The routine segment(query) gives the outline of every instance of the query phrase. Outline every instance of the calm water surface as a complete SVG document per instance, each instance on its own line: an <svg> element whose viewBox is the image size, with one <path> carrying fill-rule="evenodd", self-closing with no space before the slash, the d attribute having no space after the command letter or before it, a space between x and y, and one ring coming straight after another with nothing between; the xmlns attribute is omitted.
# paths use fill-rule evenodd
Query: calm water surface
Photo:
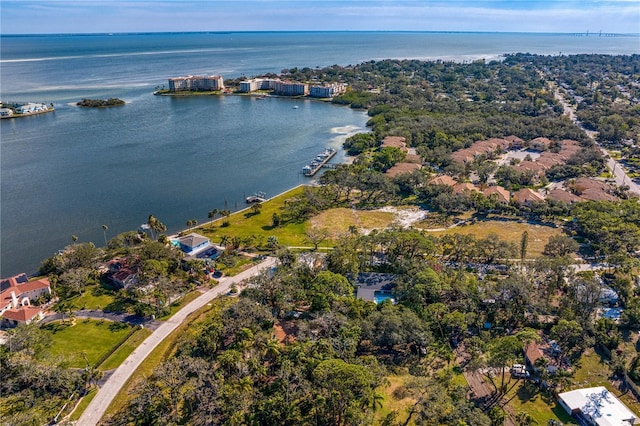
<svg viewBox="0 0 640 426"><path fill-rule="evenodd" d="M327 146L339 147L346 136L365 130L366 113L318 102L275 99L258 100L239 96L217 96L178 98L152 96L155 87L166 85L168 77L190 74L221 74L226 78L257 75L294 67L356 64L371 59L404 58L459 60L494 59L504 53L527 52L543 54L598 53L625 54L640 52L638 37L603 38L540 34L389 33L302 33L228 33L22 36L0 36L0 98L4 101L39 101L55 103L56 112L32 117L1 121L0 130L0 276L36 271L40 261L71 242L71 235L77 235L80 240L104 244L102 224L109 226L108 236L136 228L152 213L174 232L184 227L186 220L206 221L208 211L214 208L235 210L244 206L244 196L260 190L273 195L308 180L299 173L302 166ZM125 106L106 109L81 109L72 105L83 98L102 98L117 97L127 101Z"/></svg>

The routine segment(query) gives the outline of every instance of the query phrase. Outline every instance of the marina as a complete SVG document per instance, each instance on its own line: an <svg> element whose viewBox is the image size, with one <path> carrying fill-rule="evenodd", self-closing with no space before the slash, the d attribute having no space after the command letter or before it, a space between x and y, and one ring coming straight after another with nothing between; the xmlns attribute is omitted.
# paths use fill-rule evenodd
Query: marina
<svg viewBox="0 0 640 426"><path fill-rule="evenodd" d="M246 203L250 204L251 203L260 203L266 201L267 197L265 192L256 192L256 193L250 196L246 197Z"/></svg>
<svg viewBox="0 0 640 426"><path fill-rule="evenodd" d="M303 167L302 172L304 176L311 177L315 175L322 167L326 165L328 161L336 155L336 150L333 148L327 148L321 153L317 156L307 165Z"/></svg>

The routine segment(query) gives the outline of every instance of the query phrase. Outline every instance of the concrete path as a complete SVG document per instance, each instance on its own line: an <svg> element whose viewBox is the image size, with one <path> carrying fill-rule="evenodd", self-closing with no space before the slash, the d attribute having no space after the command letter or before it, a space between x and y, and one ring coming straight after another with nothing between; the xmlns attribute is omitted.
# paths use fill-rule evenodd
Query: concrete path
<svg viewBox="0 0 640 426"><path fill-rule="evenodd" d="M159 327L117 368L102 387L98 391L96 395L77 422L78 425L87 426L97 425L112 401L133 373L153 350L193 312L204 306L219 295L227 293L233 284L237 284L246 279L257 274L261 271L277 264L275 258L267 258L265 261L233 277L225 277L221 279L218 285L185 306Z"/></svg>

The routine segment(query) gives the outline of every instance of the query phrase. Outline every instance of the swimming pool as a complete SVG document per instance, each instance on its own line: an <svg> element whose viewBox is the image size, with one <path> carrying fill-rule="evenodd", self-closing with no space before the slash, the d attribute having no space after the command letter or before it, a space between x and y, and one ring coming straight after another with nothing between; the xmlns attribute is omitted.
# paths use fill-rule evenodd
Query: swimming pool
<svg viewBox="0 0 640 426"><path fill-rule="evenodd" d="M395 301L393 298L391 293L386 291L378 291L374 292L374 301L377 305L387 300L391 300L391 303L395 303Z"/></svg>

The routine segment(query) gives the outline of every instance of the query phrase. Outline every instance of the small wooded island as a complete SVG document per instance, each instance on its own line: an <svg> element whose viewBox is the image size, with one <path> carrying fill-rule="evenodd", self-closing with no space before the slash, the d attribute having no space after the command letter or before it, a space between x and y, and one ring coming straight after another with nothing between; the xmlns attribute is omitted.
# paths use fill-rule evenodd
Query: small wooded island
<svg viewBox="0 0 640 426"><path fill-rule="evenodd" d="M86 99L86 98L81 101L77 102L76 106L95 108L115 106L125 105L125 101L117 98L110 98L106 100L98 99Z"/></svg>

